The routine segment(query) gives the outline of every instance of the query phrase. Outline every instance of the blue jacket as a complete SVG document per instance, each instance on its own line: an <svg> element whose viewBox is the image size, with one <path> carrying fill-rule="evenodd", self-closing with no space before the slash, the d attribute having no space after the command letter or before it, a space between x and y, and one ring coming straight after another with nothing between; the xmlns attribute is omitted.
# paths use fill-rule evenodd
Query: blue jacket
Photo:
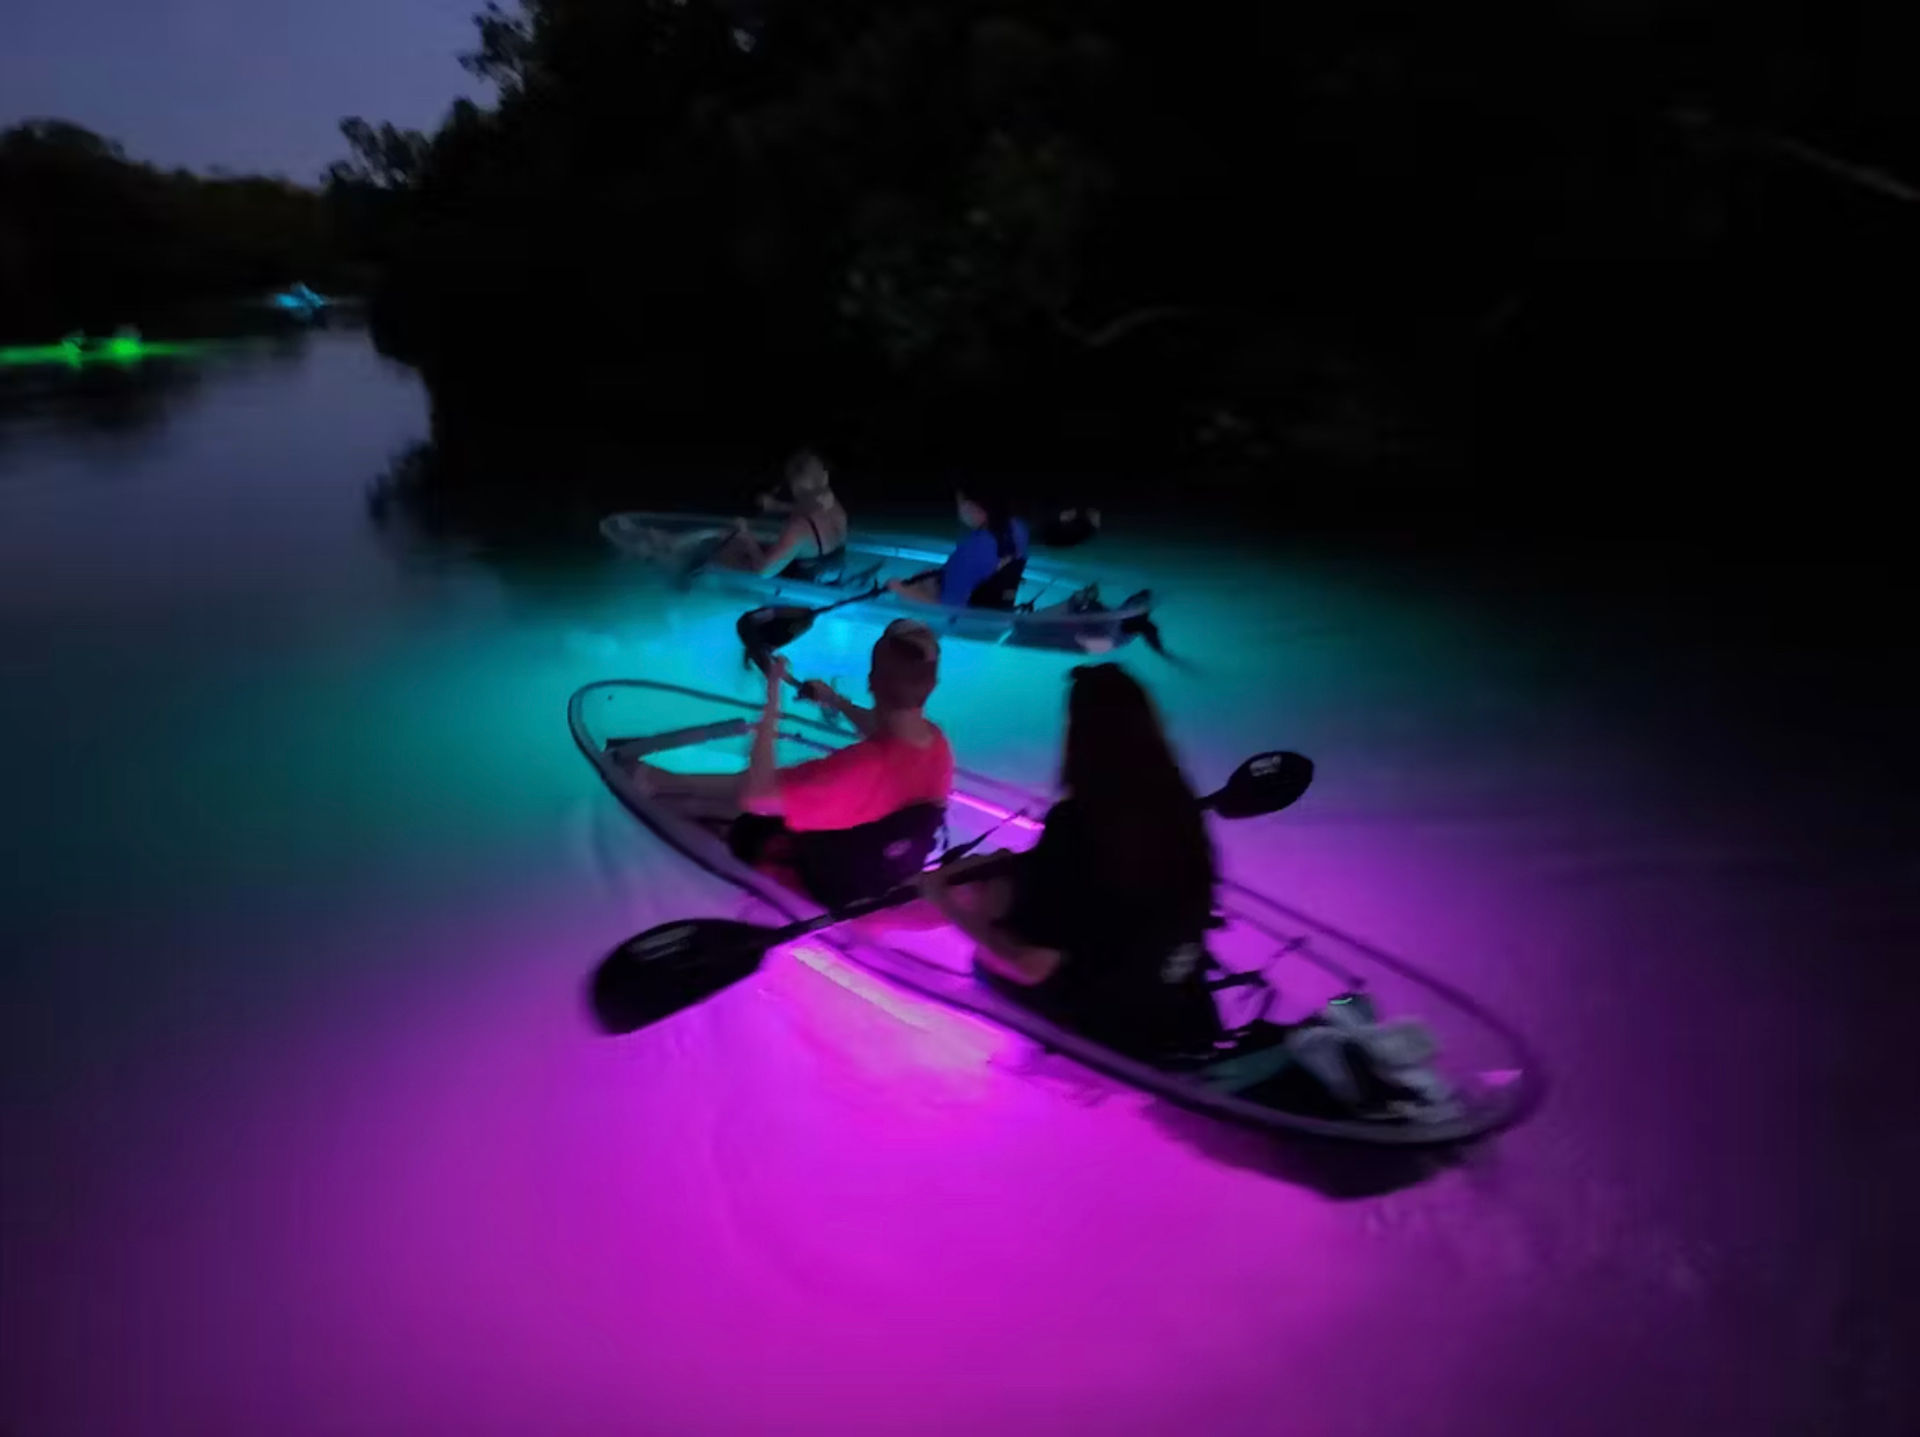
<svg viewBox="0 0 1920 1437"><path fill-rule="evenodd" d="M972 531L958 543L941 571L940 603L952 606L967 606L973 591L999 568L1002 558L994 535L984 527ZM1010 525L1013 548L1012 558L1025 558L1028 552L1029 526L1016 518Z"/></svg>

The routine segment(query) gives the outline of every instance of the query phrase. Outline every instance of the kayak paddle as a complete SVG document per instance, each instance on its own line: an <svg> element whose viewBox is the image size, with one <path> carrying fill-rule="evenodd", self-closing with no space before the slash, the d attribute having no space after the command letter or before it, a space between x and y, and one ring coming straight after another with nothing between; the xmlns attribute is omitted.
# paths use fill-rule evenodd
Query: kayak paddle
<svg viewBox="0 0 1920 1437"><path fill-rule="evenodd" d="M837 710L824 702L813 700L821 713L822 719L828 726L837 729L845 729L846 718ZM760 670L763 675L769 671L773 656L770 651L749 647L745 656L747 662ZM782 675L784 682L797 693L805 690L805 682L796 678L790 672Z"/></svg>
<svg viewBox="0 0 1920 1437"><path fill-rule="evenodd" d="M778 928L724 919L686 919L655 926L620 943L601 961L591 981L590 1004L603 1030L613 1035L633 1032L696 1004L754 973L770 950L801 937L867 915L908 904L918 897L918 889L911 884ZM1287 750L1259 754L1240 765L1222 788L1200 800L1202 808L1230 821L1278 812L1300 799L1311 783L1315 768L1307 757ZM989 878L998 866L990 863L971 868L960 882ZM947 854L947 862L959 857L964 848Z"/></svg>
<svg viewBox="0 0 1920 1437"><path fill-rule="evenodd" d="M1203 809L1230 820L1244 819L1276 812L1296 802L1310 786L1315 771L1312 761L1303 755L1290 751L1274 751L1257 755L1244 762L1220 789L1200 800Z"/></svg>
<svg viewBox="0 0 1920 1437"><path fill-rule="evenodd" d="M749 655L766 654L783 647L809 631L818 616L839 608L873 599L886 592L885 586L877 584L848 598L815 608L793 605L765 606L743 613L736 623L736 633Z"/></svg>

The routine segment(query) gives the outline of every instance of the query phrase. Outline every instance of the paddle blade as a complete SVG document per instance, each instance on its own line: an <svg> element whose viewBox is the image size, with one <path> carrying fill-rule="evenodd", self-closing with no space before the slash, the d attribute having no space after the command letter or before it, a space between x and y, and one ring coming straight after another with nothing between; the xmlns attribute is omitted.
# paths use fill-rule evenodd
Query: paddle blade
<svg viewBox="0 0 1920 1437"><path fill-rule="evenodd" d="M810 629L814 618L814 611L800 606L766 606L742 614L736 624L736 634L749 655L768 654L792 642Z"/></svg>
<svg viewBox="0 0 1920 1437"><path fill-rule="evenodd" d="M1298 800L1310 786L1314 773L1313 761L1289 750L1259 754L1243 763L1220 790L1203 800L1203 805L1223 818L1238 819L1263 815L1278 811Z"/></svg>
<svg viewBox="0 0 1920 1437"><path fill-rule="evenodd" d="M1149 612L1136 615L1121 622L1121 633L1141 636L1152 652L1182 671L1192 674L1199 673L1198 666L1185 658L1174 655L1167 650L1161 635ZM1121 606L1122 611L1152 604L1151 590L1141 590L1127 598Z"/></svg>
<svg viewBox="0 0 1920 1437"><path fill-rule="evenodd" d="M591 980L589 1002L598 1023L609 1034L628 1034L705 1000L756 971L771 941L779 942L778 931L728 919L682 920L650 929L621 943L602 960Z"/></svg>

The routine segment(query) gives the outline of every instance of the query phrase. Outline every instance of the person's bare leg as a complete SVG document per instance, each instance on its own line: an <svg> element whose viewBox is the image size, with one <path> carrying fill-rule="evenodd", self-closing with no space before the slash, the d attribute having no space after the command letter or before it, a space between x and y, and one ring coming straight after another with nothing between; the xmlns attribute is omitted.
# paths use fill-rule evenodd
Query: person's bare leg
<svg viewBox="0 0 1920 1437"><path fill-rule="evenodd" d="M940 600L940 577L935 574L901 586L896 592L898 596L909 601L927 604L938 604Z"/></svg>
<svg viewBox="0 0 1920 1437"><path fill-rule="evenodd" d="M1002 876L984 880L977 883L957 886L951 890L959 902L966 906L973 915L989 922L996 922L1004 917L1011 908L1015 887L1011 878ZM971 964L977 976L982 967L979 955L982 950L977 946L972 950Z"/></svg>
<svg viewBox="0 0 1920 1437"><path fill-rule="evenodd" d="M976 883L958 885L951 889L957 901L968 909L970 913L992 923L1004 917L1011 907L1014 890L1013 881L1003 876L983 880Z"/></svg>
<svg viewBox="0 0 1920 1437"><path fill-rule="evenodd" d="M616 763L648 795L668 802L686 817L703 820L729 821L741 812L745 774L679 774L639 761L622 762L616 757Z"/></svg>
<svg viewBox="0 0 1920 1437"><path fill-rule="evenodd" d="M712 558L708 560L706 566L750 572L756 572L763 566L765 557L757 541L749 534L738 532L731 536Z"/></svg>

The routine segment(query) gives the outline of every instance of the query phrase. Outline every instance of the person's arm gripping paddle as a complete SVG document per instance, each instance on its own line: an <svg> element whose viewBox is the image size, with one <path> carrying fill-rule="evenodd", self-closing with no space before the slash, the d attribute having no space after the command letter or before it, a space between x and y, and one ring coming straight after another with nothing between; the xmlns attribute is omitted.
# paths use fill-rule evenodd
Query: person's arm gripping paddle
<svg viewBox="0 0 1920 1437"><path fill-rule="evenodd" d="M940 569L908 578L888 581L887 589L905 601L956 607L967 607L975 590L1019 554L1001 557L994 535L976 529L961 540Z"/></svg>
<svg viewBox="0 0 1920 1437"><path fill-rule="evenodd" d="M965 606L975 587L993 574L999 562L995 542L991 535L975 529L960 540L941 568L905 578L889 580L885 587L897 597L908 602Z"/></svg>
<svg viewBox="0 0 1920 1437"><path fill-rule="evenodd" d="M788 681L788 664L784 656L769 656L766 667L767 689L765 705L755 731L742 793L742 808L747 812L764 816L780 816L783 812L777 763L777 742L785 685Z"/></svg>
<svg viewBox="0 0 1920 1437"><path fill-rule="evenodd" d="M878 722L875 710L857 705L821 680L811 679L797 686L800 697L816 704L825 710L844 716L863 737L871 737L876 731Z"/></svg>
<svg viewBox="0 0 1920 1437"><path fill-rule="evenodd" d="M913 603L936 604L940 603L940 595L942 570L934 570L908 578L897 578L886 581L884 589L901 599Z"/></svg>
<svg viewBox="0 0 1920 1437"><path fill-rule="evenodd" d="M769 577L780 572L796 554L804 537L810 532L805 518L795 513L790 517L771 547L759 551L759 561L755 571L762 577Z"/></svg>
<svg viewBox="0 0 1920 1437"><path fill-rule="evenodd" d="M924 872L916 882L920 893L951 924L977 945L976 960L995 974L1021 986L1035 986L1052 977L1063 961L1063 952L1024 941L1001 923L1009 894L1000 882L974 890L956 889L954 882L974 866L1004 861L1004 855L996 854Z"/></svg>

